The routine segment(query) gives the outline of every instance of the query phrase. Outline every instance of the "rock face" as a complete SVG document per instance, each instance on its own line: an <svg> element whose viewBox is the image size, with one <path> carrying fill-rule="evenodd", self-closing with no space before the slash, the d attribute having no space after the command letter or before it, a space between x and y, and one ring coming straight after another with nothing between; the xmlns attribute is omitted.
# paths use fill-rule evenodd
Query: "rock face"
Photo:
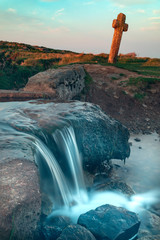
<svg viewBox="0 0 160 240"><path fill-rule="evenodd" d="M40 212L41 204L39 186L39 180L36 166L31 162L18 159L13 161L9 161L5 163L0 163L0 239L3 240L14 239L18 240L35 239L38 237L38 231L37 233L38 224L40 220Z"/></svg>
<svg viewBox="0 0 160 240"><path fill-rule="evenodd" d="M83 89L85 85L85 74L86 76L84 69L81 65L71 65L63 67L62 67L58 69L50 69L46 71L42 72L41 72L30 78L25 88L24 89L25 92L39 92L50 93L59 99L67 100L71 100L74 97L80 94Z"/></svg>
<svg viewBox="0 0 160 240"><path fill-rule="evenodd" d="M98 240L104 239L105 240L128 240L133 237L138 233L139 225L140 227L140 222L136 214L125 209L106 204L106 205L101 206L84 214L80 215L79 219L78 220L78 224L79 224L87 228L96 238Z"/></svg>
<svg viewBox="0 0 160 240"><path fill-rule="evenodd" d="M85 228L77 224L78 225L70 225L66 228L65 228L60 236L57 240L83 240L81 239L86 240L96 240L94 236L93 236L91 232L90 232Z"/></svg>

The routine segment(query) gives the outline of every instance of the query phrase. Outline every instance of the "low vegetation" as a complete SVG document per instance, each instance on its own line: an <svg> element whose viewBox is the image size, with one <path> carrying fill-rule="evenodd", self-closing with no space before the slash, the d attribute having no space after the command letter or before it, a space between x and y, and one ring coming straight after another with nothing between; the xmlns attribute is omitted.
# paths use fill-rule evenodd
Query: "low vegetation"
<svg viewBox="0 0 160 240"><path fill-rule="evenodd" d="M139 77L137 78L130 78L127 84L127 85L136 86L139 88L143 90L143 89L147 89L151 88L151 85L156 83L159 82L160 82L160 78L156 78L152 77L153 78L149 77Z"/></svg>
<svg viewBox="0 0 160 240"><path fill-rule="evenodd" d="M25 44L16 43L0 41L0 89L19 89L25 86L28 80L28 78L41 71L43 71L49 68L56 68L64 65L78 63L85 63L106 65L110 66L111 64L108 63L108 54L100 54L96 55L92 54L77 53L69 51L61 50L57 50L43 47L33 46ZM140 58L133 57L122 55L120 55L117 63L112 65L117 67L133 71L145 76L160 76L160 59ZM143 85L149 87L152 82L160 81L159 80L147 77L142 80L142 78L134 79L130 79L128 84L136 84ZM86 84L87 86L89 80L89 76L87 76Z"/></svg>

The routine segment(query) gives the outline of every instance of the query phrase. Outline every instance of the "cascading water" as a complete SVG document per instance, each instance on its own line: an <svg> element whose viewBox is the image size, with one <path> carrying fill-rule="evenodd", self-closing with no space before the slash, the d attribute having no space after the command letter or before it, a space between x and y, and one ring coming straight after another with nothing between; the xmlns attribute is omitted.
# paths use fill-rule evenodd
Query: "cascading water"
<svg viewBox="0 0 160 240"><path fill-rule="evenodd" d="M74 204L83 202L87 201L87 194L84 181L82 167L82 163L81 158L76 141L76 137L72 126L66 126L59 130L57 129L52 135L55 142L58 150L63 162L62 164L64 169L64 172L55 157L53 153L41 139L35 138L34 143L37 149L36 154L36 162L38 163L41 175L48 175L45 174L46 168L49 169L50 179L48 183L52 188L50 192L54 201L54 207L58 208L63 206L64 207L69 207ZM43 137L46 141L46 137L43 132ZM46 177L42 177L44 182ZM47 183L44 188L48 188Z"/></svg>
<svg viewBox="0 0 160 240"><path fill-rule="evenodd" d="M36 140L34 144L36 145L38 152L35 154L37 155L36 157L38 165L39 165L40 171L42 170L41 167L41 160L39 154L40 154L43 160L47 165L49 169L51 174L51 178L52 182L51 183L54 190L55 200L57 195L58 196L59 196L57 204L55 201L56 206L61 205L61 204L64 205L69 206L71 199L71 195L70 190L67 183L64 175L56 159L53 154L49 149L41 140L37 139Z"/></svg>
<svg viewBox="0 0 160 240"><path fill-rule="evenodd" d="M148 144L140 145L132 140L133 144L132 149L134 153L127 162L121 169L126 170L122 177L129 184L134 182L138 192L148 192L145 194L138 194L129 198L122 194L113 192L93 192L87 193L84 182L81 155L79 151L76 138L80 136L75 135L74 128L67 123L73 121L75 115L70 119L72 112L72 105L69 114L65 104L62 104L62 109L55 104L55 108L52 110L53 106L40 104L28 103L7 103L0 105L0 141L1 161L11 159L19 159L36 161L39 167L42 190L42 194L47 195L53 204L53 211L47 218L57 215L68 215L75 223L79 215L104 204L111 204L131 210L139 213L143 207L148 207L157 202L159 203L160 195L159 186L159 181L155 182L159 177L159 137L154 135L150 136L154 141L151 147L151 139L147 140ZM158 190L151 191L149 190L156 188ZM141 186L136 186L137 181ZM8 104L8 110L5 109ZM45 203L48 203L48 197L47 199ZM79 104L77 110L79 112ZM152 178L147 177L152 175ZM142 184L142 178L144 183ZM77 118L79 119L79 114ZM148 154L153 153L153 155Z"/></svg>
<svg viewBox="0 0 160 240"><path fill-rule="evenodd" d="M76 138L74 130L72 126L66 127L66 126L61 130L57 129L53 135L53 137L59 149L59 150L64 158L65 162L65 167L67 167L66 176L66 180L69 184L70 190L71 191L75 201L78 201L83 202L87 200L87 194L86 192L84 180L82 166L82 162L80 154L78 148L76 140Z"/></svg>

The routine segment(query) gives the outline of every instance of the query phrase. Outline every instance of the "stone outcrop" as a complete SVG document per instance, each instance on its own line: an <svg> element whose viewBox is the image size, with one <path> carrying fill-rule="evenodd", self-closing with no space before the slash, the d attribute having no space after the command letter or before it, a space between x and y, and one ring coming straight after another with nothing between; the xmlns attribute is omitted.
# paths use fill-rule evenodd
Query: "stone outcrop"
<svg viewBox="0 0 160 240"><path fill-rule="evenodd" d="M85 85L85 74L86 76L84 69L81 65L70 65L68 66L63 67L56 69L50 69L46 71L42 72L39 73L30 78L25 88L24 89L25 92L37 92L46 93L54 95L59 99L65 100L69 100L76 96L80 94L83 89Z"/></svg>
<svg viewBox="0 0 160 240"><path fill-rule="evenodd" d="M24 160L17 159L3 163L0 163L0 240L17 239L15 240L38 239L38 224L40 220L41 205L41 201L39 184L39 180L37 168L34 163Z"/></svg>
<svg viewBox="0 0 160 240"><path fill-rule="evenodd" d="M129 211L123 208L121 208L106 204L106 205L101 206L84 214L80 215L79 219L78 220L78 224L79 224L87 228L96 238L98 240L104 239L109 240L128 240L132 238L137 235L139 229L140 223L140 221L135 213Z"/></svg>

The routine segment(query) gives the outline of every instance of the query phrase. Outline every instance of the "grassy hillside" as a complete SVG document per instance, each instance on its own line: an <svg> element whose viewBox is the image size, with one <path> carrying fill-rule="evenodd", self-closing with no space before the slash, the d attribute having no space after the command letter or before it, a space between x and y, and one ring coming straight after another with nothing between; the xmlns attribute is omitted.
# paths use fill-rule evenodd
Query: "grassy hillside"
<svg viewBox="0 0 160 240"><path fill-rule="evenodd" d="M36 46L33 46L25 44L8 42L0 41L0 89L18 89L24 87L28 80L28 78L41 71L43 71L49 68L56 68L63 65L77 63L90 63L106 65L112 65L108 63L108 54L101 54L95 55L91 54L77 53L69 51L61 50L56 50L48 48ZM131 57L123 55L118 58L118 63L113 65L115 66L133 71L134 71L140 74L145 75L160 76L160 59L141 58Z"/></svg>

